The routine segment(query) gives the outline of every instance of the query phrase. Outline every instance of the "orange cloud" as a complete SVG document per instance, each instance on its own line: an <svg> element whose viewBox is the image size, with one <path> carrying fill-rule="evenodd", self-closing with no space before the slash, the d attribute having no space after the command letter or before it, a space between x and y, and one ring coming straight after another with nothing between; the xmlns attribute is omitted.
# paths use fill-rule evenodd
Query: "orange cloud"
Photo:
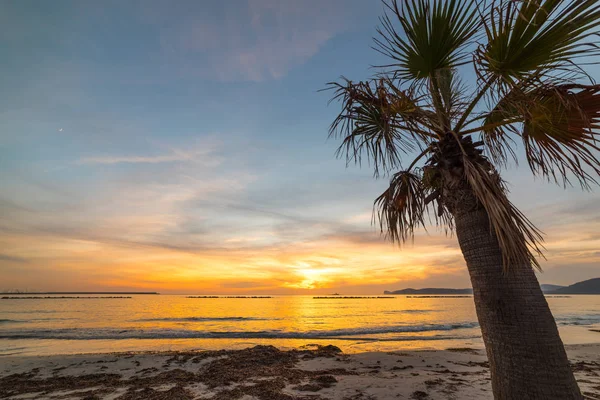
<svg viewBox="0 0 600 400"><path fill-rule="evenodd" d="M368 233L363 244L357 244L357 237L338 237L322 238L287 247L269 247L192 250L145 245L141 243L110 242L49 236L10 235L2 237L2 241L11 251L7 256L27 259L30 266L39 275L62 274L72 277L61 280L60 287L45 287L43 281L38 281L39 288L46 290L80 289L82 277L87 276L86 282L99 287L119 287L176 292L211 293L226 293L259 291L288 292L298 290L328 289L342 285L383 285L405 280L425 279L432 274L443 272L452 273L452 267L440 264L440 260L461 261L461 255L450 239L422 237L428 243L426 252L421 248L408 248L401 251L387 243L375 240L377 235ZM16 286L22 268L9 270L8 281L14 281Z"/></svg>

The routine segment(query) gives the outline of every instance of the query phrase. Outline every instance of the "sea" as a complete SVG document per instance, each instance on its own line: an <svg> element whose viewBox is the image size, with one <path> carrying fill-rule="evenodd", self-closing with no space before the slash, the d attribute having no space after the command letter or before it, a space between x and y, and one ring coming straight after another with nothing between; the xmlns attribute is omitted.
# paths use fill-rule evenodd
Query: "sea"
<svg viewBox="0 0 600 400"><path fill-rule="evenodd" d="M400 296L346 298L342 297L284 296L234 298L194 297L183 295L133 295L126 298L94 298L82 295L77 298L62 298L55 296L6 295L1 297L36 297L25 299L0 298L0 356L122 352L137 351L164 351L236 349L259 345L272 345L285 349L317 344L338 346L347 353L425 349L482 348L483 344L471 296L430 297ZM600 343L600 307L600 296L574 295L547 298L565 344Z"/></svg>

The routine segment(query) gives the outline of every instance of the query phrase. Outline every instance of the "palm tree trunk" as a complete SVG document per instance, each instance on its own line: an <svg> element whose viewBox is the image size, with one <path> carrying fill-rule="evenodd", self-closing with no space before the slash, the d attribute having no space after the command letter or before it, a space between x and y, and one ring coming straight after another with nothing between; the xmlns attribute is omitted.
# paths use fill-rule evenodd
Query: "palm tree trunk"
<svg viewBox="0 0 600 400"><path fill-rule="evenodd" d="M527 265L516 266L509 272L503 273L501 250L495 236L491 231L487 212L480 207L454 213L458 240L467 264L474 292L474 302L489 360L494 398L504 400L566 400L583 398L575 380L553 317L531 266Z"/></svg>

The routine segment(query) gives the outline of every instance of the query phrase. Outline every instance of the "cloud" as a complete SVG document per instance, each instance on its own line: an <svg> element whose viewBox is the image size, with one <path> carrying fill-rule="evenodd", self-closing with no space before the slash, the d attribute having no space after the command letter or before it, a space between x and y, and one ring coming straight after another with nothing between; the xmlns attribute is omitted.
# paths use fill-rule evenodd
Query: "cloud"
<svg viewBox="0 0 600 400"><path fill-rule="evenodd" d="M201 145L200 147L192 150L176 149L172 149L166 154L162 154L149 156L139 155L127 155L123 156L115 155L91 156L79 158L77 164L98 164L109 165L125 163L134 164L141 163L150 164L180 162L193 162L200 163L207 166L214 167L220 164L223 159L214 155L214 145Z"/></svg>
<svg viewBox="0 0 600 400"><path fill-rule="evenodd" d="M348 10L354 7L345 0L250 0L238 1L234 5L229 2L203 1L199 12L190 12L186 18L174 21L157 16L157 11L151 12L153 21L163 26L160 39L163 50L187 73L197 73L208 75L221 81L260 81L283 78L292 68L305 62L315 55L332 37L352 27L356 15Z"/></svg>
<svg viewBox="0 0 600 400"><path fill-rule="evenodd" d="M79 163L84 164L107 164L130 163L158 163L180 161L184 161L190 159L187 157L182 157L179 155L174 154L172 155L146 156L107 156L87 157L80 159Z"/></svg>
<svg viewBox="0 0 600 400"><path fill-rule="evenodd" d="M239 281L238 281L235 281L231 282L224 282L219 285L224 288L243 289L248 289L253 288L251 289L259 288L267 286L264 282Z"/></svg>
<svg viewBox="0 0 600 400"><path fill-rule="evenodd" d="M30 261L26 259L27 258L12 256L4 254L0 254L0 262L5 261L3 262L20 263L27 263Z"/></svg>

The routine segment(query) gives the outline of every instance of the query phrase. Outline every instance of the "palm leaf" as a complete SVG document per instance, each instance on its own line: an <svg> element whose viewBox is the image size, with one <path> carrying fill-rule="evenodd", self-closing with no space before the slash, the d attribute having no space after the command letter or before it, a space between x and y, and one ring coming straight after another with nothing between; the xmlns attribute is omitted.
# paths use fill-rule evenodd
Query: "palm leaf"
<svg viewBox="0 0 600 400"><path fill-rule="evenodd" d="M466 94L467 89L461 80L456 70L448 69L436 71L435 78L436 84L439 95L440 104L444 114L450 121L458 119L463 113L468 104L468 97Z"/></svg>
<svg viewBox="0 0 600 400"><path fill-rule="evenodd" d="M343 84L333 82L329 84L329 88L334 90L332 101L337 100L342 103L342 111L330 126L330 136L344 138L338 150L338 156L345 154L347 162L353 161L360 164L364 152L373 165L377 176L380 168L386 171L401 165L401 154L410 152L427 144L434 136L428 132L430 114L419 106L419 100L411 90L402 90L396 87L391 80L380 80L354 83L346 79Z"/></svg>
<svg viewBox="0 0 600 400"><path fill-rule="evenodd" d="M560 71L567 71L573 73L582 72L572 61L581 57L597 55L599 49L592 36L598 36L593 30L600 25L600 3L596 0L536 0L506 1L494 2L484 19L484 25L487 36L487 45L480 47L477 52L478 65L485 73L508 82L525 77L529 74L539 71L556 74Z"/></svg>
<svg viewBox="0 0 600 400"><path fill-rule="evenodd" d="M476 132L481 132L485 150L489 158L498 166L505 166L510 157L516 164L518 161L515 149L516 143L511 136L515 136L520 135L522 126L518 125L524 121L519 106L520 103L519 98L524 97L524 92L533 81L529 79L516 83L510 91L499 98L493 97L497 104L493 107L491 111L483 113L478 118L482 121L481 126L472 130Z"/></svg>
<svg viewBox="0 0 600 400"><path fill-rule="evenodd" d="M374 218L378 219L381 232L386 234L387 238L394 242L403 243L410 239L414 239L414 231L417 226L425 226L424 217L426 206L425 202L426 194L421 177L415 173L406 171L402 171L395 174L392 178L388 189L375 200L374 205Z"/></svg>
<svg viewBox="0 0 600 400"><path fill-rule="evenodd" d="M600 151L596 144L599 135L600 123L600 85L588 86L564 85L535 91L533 95L534 102L527 109L522 136L524 143L527 160L532 171L556 182L570 183L568 177L569 173L573 174L584 188L589 188L589 183L597 183L594 176L600 175L600 163L592 151Z"/></svg>
<svg viewBox="0 0 600 400"><path fill-rule="evenodd" d="M438 0L392 0L391 3L385 3L390 13L386 13L380 20L381 26L377 30L380 37L374 39L376 44L375 49L395 61L391 64L380 67L392 68L398 76L404 79L419 80L433 76L435 72L441 69L451 69L461 64L467 55L464 50L466 46L472 39L478 28L479 22L476 13L476 1ZM399 30L395 25L392 18L399 22Z"/></svg>
<svg viewBox="0 0 600 400"><path fill-rule="evenodd" d="M538 255L542 255L541 251L543 239L541 232L507 199L505 186L499 176L494 170L479 163L472 163L468 157L464 157L463 162L466 179L477 199L487 212L492 230L498 241L503 254L503 265L505 272L517 265L532 265L541 270L540 265L531 250L533 249Z"/></svg>
<svg viewBox="0 0 600 400"><path fill-rule="evenodd" d="M600 150L597 144L600 126L600 85L545 85L526 91L515 88L503 98L485 120L483 126L494 127L485 130L484 140L497 161L510 147L507 143L509 133L520 135L524 143L526 159L533 173L544 177L557 183L570 184L569 175L573 175L584 188L589 188L589 183L596 183L595 176L600 175L600 163L594 153Z"/></svg>

